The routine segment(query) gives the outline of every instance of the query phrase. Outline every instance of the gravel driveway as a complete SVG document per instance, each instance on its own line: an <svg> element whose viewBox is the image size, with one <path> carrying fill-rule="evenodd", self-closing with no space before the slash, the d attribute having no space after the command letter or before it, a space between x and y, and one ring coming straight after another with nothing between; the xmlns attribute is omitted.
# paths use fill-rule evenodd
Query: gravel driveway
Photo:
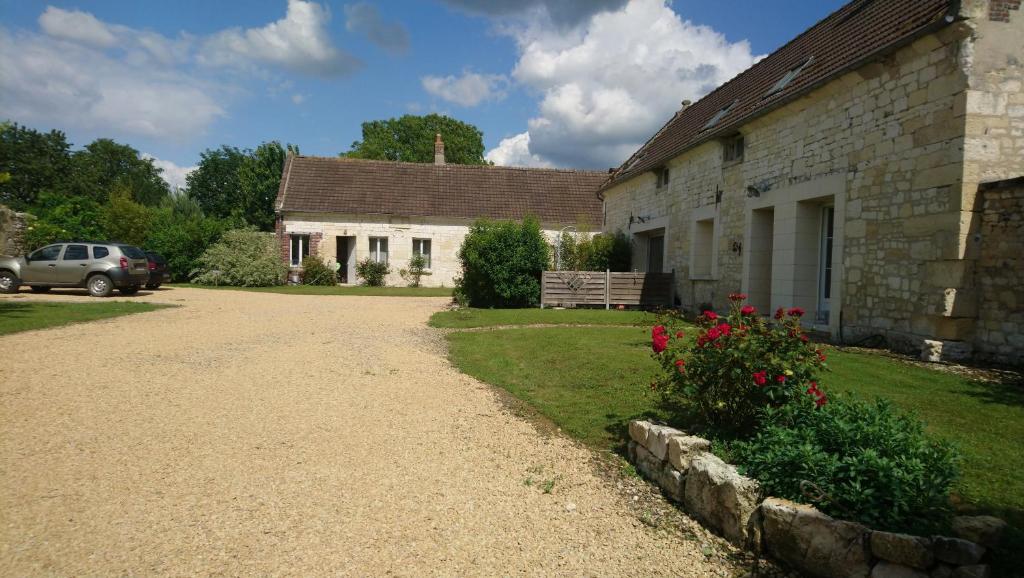
<svg viewBox="0 0 1024 578"><path fill-rule="evenodd" d="M443 299L299 296L170 288L140 298L183 307L0 338L3 363L0 404L0 575L150 575L154 574L301 575L544 574L730 576L736 569L718 558L706 559L697 542L641 524L615 483L596 473L591 453L560 436L541 436L533 425L509 412L491 388L455 371L445 360L440 333L424 326L430 314L443 306ZM49 294L32 300L69 299ZM540 486L554 479L551 494Z"/></svg>

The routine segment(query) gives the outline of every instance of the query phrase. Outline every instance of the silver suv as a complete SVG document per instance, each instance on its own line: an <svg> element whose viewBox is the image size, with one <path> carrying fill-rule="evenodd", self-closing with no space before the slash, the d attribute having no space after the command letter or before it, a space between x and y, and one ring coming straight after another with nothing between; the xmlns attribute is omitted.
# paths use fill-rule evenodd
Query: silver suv
<svg viewBox="0 0 1024 578"><path fill-rule="evenodd" d="M148 262L145 253L137 247L122 244L97 242L73 242L52 244L39 249L24 257L0 257L0 293L16 293L21 285L27 285L35 292L45 292L55 287L73 288L85 287L93 297L108 297L116 287L124 295L133 295L149 280Z"/></svg>

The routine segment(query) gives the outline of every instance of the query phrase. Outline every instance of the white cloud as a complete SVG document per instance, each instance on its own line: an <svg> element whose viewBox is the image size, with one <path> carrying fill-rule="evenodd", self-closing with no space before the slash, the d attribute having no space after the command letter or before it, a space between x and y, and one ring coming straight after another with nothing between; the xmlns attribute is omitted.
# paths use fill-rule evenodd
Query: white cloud
<svg viewBox="0 0 1024 578"><path fill-rule="evenodd" d="M715 30L683 20L662 0L633 0L613 11L598 12L569 33L537 18L508 23L503 30L515 37L521 54L512 75L518 83L541 94L538 115L529 120L529 154L559 166L603 168L620 164L679 109L681 99L695 100L756 62L746 41L731 43Z"/></svg>
<svg viewBox="0 0 1024 578"><path fill-rule="evenodd" d="M303 0L289 0L285 17L260 28L239 29L233 28L216 33L205 41L199 55L200 62L213 66L249 67L253 65L269 65L313 76L335 76L351 73L362 65L356 58L336 48L331 41L327 26L331 18L330 12L317 3Z"/></svg>
<svg viewBox="0 0 1024 578"><path fill-rule="evenodd" d="M373 43L394 54L401 54L407 52L410 42L408 31L400 23L384 21L376 7L363 1L359 3L345 6L344 10L346 17L346 30L362 33Z"/></svg>
<svg viewBox="0 0 1024 578"><path fill-rule="evenodd" d="M71 11L49 6L39 18L39 23L44 32L51 36L79 42L98 47L106 48L114 46L117 40L112 29L89 13L75 10Z"/></svg>
<svg viewBox="0 0 1024 578"><path fill-rule="evenodd" d="M451 75L443 77L433 76L426 76L421 79L422 85L427 92L444 100L458 104L465 107L473 107L485 101L504 99L509 81L505 75L491 74L482 74L466 71L459 77Z"/></svg>
<svg viewBox="0 0 1024 578"><path fill-rule="evenodd" d="M497 147L487 152L485 156L486 160L492 162L496 165L507 166L550 168L552 164L544 160L537 155L529 153L530 132L524 132L502 140Z"/></svg>
<svg viewBox="0 0 1024 578"><path fill-rule="evenodd" d="M186 167L182 167L171 161L159 159L149 154L143 153L141 158L151 159L154 165L162 170L161 176L170 186L172 190L181 189L185 188L187 175L195 170L197 166Z"/></svg>
<svg viewBox="0 0 1024 578"><path fill-rule="evenodd" d="M216 85L197 79L174 68L155 65L149 55L135 50L136 45L125 45L127 50L116 53L50 36L28 33L10 34L0 27L0 52L6 56L0 60L0 78L4 79L5 88L0 93L0 107L7 118L71 128L102 131L113 136L128 134L182 141L199 133L225 112L213 95L217 90Z"/></svg>

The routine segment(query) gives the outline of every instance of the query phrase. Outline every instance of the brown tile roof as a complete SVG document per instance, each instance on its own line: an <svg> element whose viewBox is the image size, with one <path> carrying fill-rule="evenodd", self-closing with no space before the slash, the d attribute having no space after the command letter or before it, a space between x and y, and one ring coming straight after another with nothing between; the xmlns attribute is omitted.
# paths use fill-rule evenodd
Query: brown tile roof
<svg viewBox="0 0 1024 578"><path fill-rule="evenodd" d="M951 21L946 15L954 15L958 0L853 0L774 52L673 117L616 171L603 188L622 182L657 167L688 149L714 138L734 133L741 125L786 103L836 77ZM770 89L789 71L806 62L811 61L780 91L767 95ZM714 126L704 129L710 119L732 103L728 111Z"/></svg>
<svg viewBox="0 0 1024 578"><path fill-rule="evenodd" d="M609 174L605 172L489 166L447 165L318 157L292 156L286 163L275 207L281 212L305 212L465 218L519 219L533 215L543 223L574 225L583 224L599 227L602 222L601 202L595 192Z"/></svg>

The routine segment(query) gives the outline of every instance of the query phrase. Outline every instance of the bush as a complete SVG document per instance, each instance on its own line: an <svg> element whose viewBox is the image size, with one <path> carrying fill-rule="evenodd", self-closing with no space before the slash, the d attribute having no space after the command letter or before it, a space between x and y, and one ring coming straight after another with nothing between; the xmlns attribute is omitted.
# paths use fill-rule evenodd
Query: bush
<svg viewBox="0 0 1024 578"><path fill-rule="evenodd" d="M155 210L150 223L145 247L164 256L173 280L178 281L187 281L190 274L199 267L199 259L205 250L218 241L224 233L238 224L233 221L203 216L201 210L184 199L176 199Z"/></svg>
<svg viewBox="0 0 1024 578"><path fill-rule="evenodd" d="M400 269L399 273L402 278L407 281L409 287L419 287L421 283L421 279L426 271L426 259L421 253L416 253L409 259L409 269Z"/></svg>
<svg viewBox="0 0 1024 578"><path fill-rule="evenodd" d="M632 250L629 240L623 233L590 235L575 235L564 231L560 236L557 250L560 254L559 263L554 263L562 270L601 271L630 271Z"/></svg>
<svg viewBox="0 0 1024 578"><path fill-rule="evenodd" d="M386 277L391 271L390 266L386 263L375 262L370 257L356 263L356 272L357 276L363 279L363 284L367 286L384 286L386 282Z"/></svg>
<svg viewBox="0 0 1024 578"><path fill-rule="evenodd" d="M810 343L799 323L804 312L798 308L775 312L776 324L770 324L751 306L742 303L746 295L730 295L730 313L723 319L707 310L697 319L698 331L695 340L687 340L679 327L659 325L652 330L652 345L655 357L663 367L664 375L659 384L670 405L691 409L702 422L716 430L744 436L754 433L762 408L777 407L801 397L811 397L821 406L828 400L815 381L816 372L825 367L825 354Z"/></svg>
<svg viewBox="0 0 1024 578"><path fill-rule="evenodd" d="M462 277L456 281L456 296L475 307L527 307L539 304L541 275L549 263L550 249L535 218L527 218L521 224L509 221L498 222L485 220L478 221L472 226L459 251L459 258L462 265Z"/></svg>
<svg viewBox="0 0 1024 578"><path fill-rule="evenodd" d="M273 234L241 229L227 231L220 240L206 250L198 260L198 269L193 272L193 283L212 285L225 285L249 287L278 285L283 282L287 269L286 265L282 262L276 238Z"/></svg>
<svg viewBox="0 0 1024 578"><path fill-rule="evenodd" d="M861 522L874 529L925 534L939 530L950 514L949 492L958 475L958 454L948 442L931 440L925 433L922 422L912 415L899 412L881 398L872 403L839 397L817 409L808 399L765 410L761 431L750 441L734 443L730 449L732 458L761 483L767 494L807 503L809 494L815 497L816 506L824 512L842 519ZM805 480L811 483L806 492L801 486Z"/></svg>
<svg viewBox="0 0 1024 578"><path fill-rule="evenodd" d="M302 284L306 285L331 286L337 284L337 278L335 272L318 256L311 255L304 258L301 263L302 271Z"/></svg>

